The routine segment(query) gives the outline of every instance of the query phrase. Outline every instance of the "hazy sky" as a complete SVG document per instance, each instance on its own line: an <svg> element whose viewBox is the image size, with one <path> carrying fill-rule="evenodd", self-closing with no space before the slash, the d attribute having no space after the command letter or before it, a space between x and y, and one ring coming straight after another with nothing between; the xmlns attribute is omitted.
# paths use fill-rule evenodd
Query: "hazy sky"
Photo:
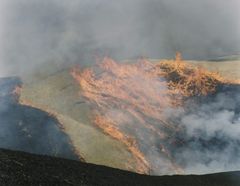
<svg viewBox="0 0 240 186"><path fill-rule="evenodd" d="M174 56L175 51L181 51L186 59L204 59L213 58L224 55L233 54L240 51L240 36L239 32L240 0L123 0L49 0L0 0L1 8L1 26L0 30L1 48L1 72L15 71L22 72L27 71L39 64L43 62L74 62L85 63L92 60L92 57L96 55L109 55L114 58L120 59L133 58L140 56L144 56L154 58L165 58Z"/></svg>

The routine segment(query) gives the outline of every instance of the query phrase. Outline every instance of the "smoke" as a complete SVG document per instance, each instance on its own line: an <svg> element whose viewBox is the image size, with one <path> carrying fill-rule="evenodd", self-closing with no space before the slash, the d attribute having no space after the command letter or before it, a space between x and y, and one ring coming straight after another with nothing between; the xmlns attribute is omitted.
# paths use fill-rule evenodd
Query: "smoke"
<svg viewBox="0 0 240 186"><path fill-rule="evenodd" d="M196 1L188 0L123 0L119 1L101 0L30 0L2 0L0 4L1 10L0 49L0 75L21 75L29 73L43 64L58 64L67 63L72 64L79 63L85 66L95 61L95 57L107 55L117 59L135 58L141 56L156 58L168 58L173 56L176 51L181 51L185 59L207 59L240 52L239 15L240 2L236 0L200 0ZM166 110L165 115L178 121L180 126L184 128L184 132L180 136L188 144L172 150L176 163L183 166L186 173L202 173L240 169L239 148L239 97L236 89L234 94L221 93L207 103L202 103L196 108L189 104L189 109ZM159 157L159 149L155 148L159 145L156 137L150 138L152 133L148 131L146 132L136 133L142 143L141 150L149 153L147 157L157 164L155 168L156 173L170 173L168 158ZM116 110L106 113L110 115L125 114L123 111ZM126 115L125 120L129 120L136 126L131 118ZM146 149L153 142L155 143L153 147Z"/></svg>
<svg viewBox="0 0 240 186"><path fill-rule="evenodd" d="M179 173L178 170L182 168L184 174L204 174L216 172L232 171L240 169L240 142L239 138L240 132L240 95L239 97L240 86L227 87L221 92L212 96L208 96L199 102L195 100L191 100L182 107L176 108L166 108L163 114L173 127L177 127L174 132L163 127L161 121L156 125L155 131L150 130L149 126L153 125L155 121L144 118L145 126L143 126L139 120L125 110L120 110L113 109L117 106L110 107L111 101L109 101L108 109L105 112L105 116L114 120L117 125L124 133L134 137L137 141L139 147L149 162L150 162L151 174L158 175ZM162 138L156 135L156 131L161 132L168 137ZM139 81L139 86L144 85Z"/></svg>
<svg viewBox="0 0 240 186"><path fill-rule="evenodd" d="M198 79L192 79L189 68L186 64L180 62L175 64L183 66L184 70L179 67L176 71L176 66L170 61L160 63L163 68L146 61L141 61L135 64L118 64L107 58L103 61L98 70L92 68L81 71L73 70L72 76L77 80L81 87L81 93L89 102L93 111L97 114L96 125L109 135L123 142L137 158L136 147L141 151L148 162L152 174L172 174L177 173L198 174L224 171L231 170L236 170L240 168L240 150L239 146L240 142L239 138L240 130L240 112L239 85L229 84L218 82L213 92L211 92L211 88L206 90L208 94L200 93L200 88L204 89L203 83L213 86L217 76L210 75L206 72L203 78L203 74L198 76L194 73L199 79L204 79L204 82L199 83ZM164 78L164 64L172 65L169 74L171 83L176 79L182 79L177 81L184 82L184 77L188 75L192 82L186 81L181 88L189 91L188 93L194 92L196 85L198 91L191 96L179 93L176 96L177 88L170 92L166 89L167 83ZM126 143L126 138L136 140L136 142Z"/></svg>
<svg viewBox="0 0 240 186"><path fill-rule="evenodd" d="M224 90L224 93L219 93L212 98L209 98L203 102L197 105L188 104L184 110L174 110L174 117L178 119L179 124L184 128L184 134L180 134L180 138L185 141L184 145L178 149L174 149L174 159L180 164L182 164L186 173L195 173L199 174L235 170L240 170L240 157L239 159L240 151L239 147L240 141L239 142L240 126L240 119L239 110L240 106L239 87L236 87L231 90ZM173 114L170 116L173 117ZM168 112L172 113L172 111Z"/></svg>
<svg viewBox="0 0 240 186"><path fill-rule="evenodd" d="M26 73L44 63L78 63L85 64L94 61L95 55L109 55L116 59L135 58L139 56L145 56L155 58L165 58L172 57L176 51L181 51L186 59L207 59L230 54L240 51L239 20L239 0L233 0L228 1L220 0L201 0L197 1L185 0L136 0L128 1L92 0L94 1L78 0L71 1L65 0L20 0L22 1L12 0L7 1L1 0L1 6L3 10L1 18L3 20L1 23L2 30L1 37L1 67L4 67L5 73Z"/></svg>
<svg viewBox="0 0 240 186"><path fill-rule="evenodd" d="M62 157L72 159L79 159L75 154L74 150L71 145L71 142L68 136L59 129L59 121L54 118L47 113L41 110L34 108L18 104L18 97L13 92L16 86L20 86L22 83L19 78L15 77L8 77L6 78L0 78L0 130L0 148L4 148L8 149L25 151L32 153L48 155Z"/></svg>

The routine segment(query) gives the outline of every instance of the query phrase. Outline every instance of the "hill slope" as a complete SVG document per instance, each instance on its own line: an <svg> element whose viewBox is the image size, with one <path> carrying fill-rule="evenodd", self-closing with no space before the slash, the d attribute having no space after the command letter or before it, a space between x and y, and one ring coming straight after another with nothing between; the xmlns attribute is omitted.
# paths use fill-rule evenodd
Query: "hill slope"
<svg viewBox="0 0 240 186"><path fill-rule="evenodd" d="M74 185L83 186L118 185L125 186L123 185L139 186L141 185L148 186L154 185L165 186L236 186L240 184L240 172L231 172L197 176L196 175L180 176L165 176L157 177L141 175L129 172L97 165L84 163L72 160L68 160L59 158L55 158L47 156L35 155L27 153L0 149L0 182L1 186L28 186L32 185L36 186L41 185L50 186L59 185L70 186Z"/></svg>
<svg viewBox="0 0 240 186"><path fill-rule="evenodd" d="M117 139L116 134L114 138L105 134L94 122L93 106L82 95L82 90L70 74L71 69L74 65L59 66L46 64L39 67L32 75L21 77L23 82L22 91L20 97L20 102L26 105L48 112L53 113L60 122L61 127L64 128L64 132L68 135L75 149L87 162L126 170L135 171L138 164L133 155L129 150L128 144L135 144L133 143L129 143L126 137L124 142ZM185 61L195 66L200 64L210 71L219 69L219 73L223 76L236 80L239 70L238 66L240 61L223 61L219 62L201 61ZM160 147L159 143L163 144L163 140L155 140L155 136L151 134L153 129L150 125L149 130L145 130L143 126L138 139L144 139L138 144L144 144L139 148L142 153L142 151L147 152L149 156L159 157L159 154L164 154L164 159L167 155L168 160L168 153L161 153L162 149L155 151ZM128 130L131 137L131 132L135 134L135 131L130 131L129 128L133 129L138 128L139 130L139 117L132 117L130 112L129 117L134 127L129 127L129 121L125 129ZM142 89L137 89L142 93L146 93L149 88L147 85L153 84L145 81L137 82L134 77L131 80L137 84L141 84L140 88L145 87ZM152 164L155 166L157 171L151 174L166 174L166 172L162 173L162 167L157 165L155 159ZM148 122L142 122L145 126L145 123L150 123L159 128L158 122L154 122L149 116ZM164 140L168 142L179 145L184 135L179 135L180 140L176 143L172 140ZM154 80L154 86L151 87L154 93L156 91L155 87L160 87L158 82ZM234 92L238 93L239 87L235 87L234 91L228 91L230 95ZM131 64L138 62L129 60L122 63ZM147 142L156 144L156 148L151 144L147 144L145 139L152 139ZM214 105L218 100L216 95L216 99L211 100L211 104ZM145 135L145 131L149 132L149 137L142 137L143 133ZM225 97L230 100L235 99L236 96L229 96ZM111 111L119 111L115 107L111 107L115 109L108 109ZM126 112L115 112L121 114L125 117ZM106 100L107 98L105 94L103 94L103 99ZM149 60L152 62L159 62L159 60ZM171 136L168 129L167 130L167 136ZM209 104L209 99L203 103ZM236 117L234 118L238 118L238 111L236 111ZM116 96L118 96L120 92L116 91ZM238 102L234 101L236 104L236 109L238 106ZM139 112L134 112L134 114L138 116ZM129 82L124 84L130 86ZM106 113L112 114L112 112L103 112ZM105 105L109 108L109 103ZM164 152L167 148L162 148ZM226 93L226 90L220 92ZM234 156L238 157L235 152ZM92 68L96 68L94 64ZM222 109L220 105L218 109ZM235 111L235 107L231 106ZM175 130L173 130L173 134L175 134ZM175 164L171 167L175 168ZM162 144L165 147L168 145ZM151 150L148 149L151 145ZM140 73L139 78L142 77ZM230 170L236 170L231 168ZM170 172L172 173L172 168Z"/></svg>
<svg viewBox="0 0 240 186"><path fill-rule="evenodd" d="M8 149L25 151L27 152L39 154L47 154L53 156L62 157L71 159L75 159L75 160L79 158L75 153L70 141L69 137L65 134L59 126L59 122L53 117L47 113L39 109L27 106L21 105L18 102L18 96L14 92L16 91L15 88L21 85L21 80L16 77L8 77L4 78L0 78L0 129L0 147Z"/></svg>

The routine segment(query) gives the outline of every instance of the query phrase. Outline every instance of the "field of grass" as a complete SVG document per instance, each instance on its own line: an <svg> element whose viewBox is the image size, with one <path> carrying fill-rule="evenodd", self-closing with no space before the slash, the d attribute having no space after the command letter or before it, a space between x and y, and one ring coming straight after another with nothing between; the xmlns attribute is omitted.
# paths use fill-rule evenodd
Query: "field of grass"
<svg viewBox="0 0 240 186"><path fill-rule="evenodd" d="M232 79L240 79L240 60L236 60L232 61L233 60L229 61L186 61L191 64L201 66L211 71L216 71L218 72L224 77Z"/></svg>
<svg viewBox="0 0 240 186"><path fill-rule="evenodd" d="M53 113L61 123L65 132L70 138L75 149L87 162L91 163L104 165L123 169L134 170L135 168L135 163L131 154L122 143L104 134L97 128L91 124L91 114L90 109L86 102L81 97L79 94L79 87L70 74L70 69L65 67L61 69L54 66L46 66L44 65L33 74L22 77L23 81L23 86L20 98L21 102L27 102L34 107Z"/></svg>
<svg viewBox="0 0 240 186"><path fill-rule="evenodd" d="M22 77L23 83L23 87L20 99L24 102L29 102L34 107L40 108L54 113L59 121L60 121L65 132L70 138L75 149L87 162L109 166L123 169L134 170L136 166L136 163L131 153L127 149L125 145L118 141L104 134L96 127L91 122L92 117L91 113L91 109L85 100L79 95L80 88L70 74L70 70L71 66L51 64L45 65L39 67L36 71L31 74L26 75ZM240 79L240 60L234 60L224 61L185 61L194 65L199 65L213 71L218 71L223 76L232 79ZM151 60L149 61L156 62L160 60ZM127 60L123 62L134 62Z"/></svg>

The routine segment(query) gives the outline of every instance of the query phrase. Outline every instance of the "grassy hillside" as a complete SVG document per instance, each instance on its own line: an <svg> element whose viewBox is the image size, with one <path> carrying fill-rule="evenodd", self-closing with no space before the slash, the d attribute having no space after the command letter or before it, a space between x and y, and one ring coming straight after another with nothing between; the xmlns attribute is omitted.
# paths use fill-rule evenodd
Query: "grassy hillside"
<svg viewBox="0 0 240 186"><path fill-rule="evenodd" d="M61 123L62 126L71 139L73 145L78 153L88 162L115 167L123 169L134 170L135 168L135 163L130 152L125 147L122 143L104 134L92 125L90 117L91 115L89 107L79 95L79 88L70 74L70 69L63 67L59 69L59 67L54 65L50 66L45 64L31 75L23 77L23 87L20 99L24 104L28 104L34 107L53 113Z"/></svg>
<svg viewBox="0 0 240 186"><path fill-rule="evenodd" d="M234 60L230 61L186 61L194 65L199 65L209 70L214 71L218 71L222 76L233 79L240 79L240 60Z"/></svg>
<svg viewBox="0 0 240 186"><path fill-rule="evenodd" d="M104 165L129 170L135 170L136 164L135 160L124 144L102 133L97 127L92 124L91 117L91 108L79 94L79 87L70 74L70 70L71 66L67 66L67 64L60 65L52 64L45 65L39 67L36 71L31 74L26 75L22 77L23 83L23 87L20 99L24 104L28 104L34 107L53 113L60 122L66 133L70 138L76 150L87 162ZM210 70L217 71L225 77L234 79L239 78L240 80L240 61L186 61L189 63L196 65L200 65ZM152 62L158 61L160 60L152 60Z"/></svg>

